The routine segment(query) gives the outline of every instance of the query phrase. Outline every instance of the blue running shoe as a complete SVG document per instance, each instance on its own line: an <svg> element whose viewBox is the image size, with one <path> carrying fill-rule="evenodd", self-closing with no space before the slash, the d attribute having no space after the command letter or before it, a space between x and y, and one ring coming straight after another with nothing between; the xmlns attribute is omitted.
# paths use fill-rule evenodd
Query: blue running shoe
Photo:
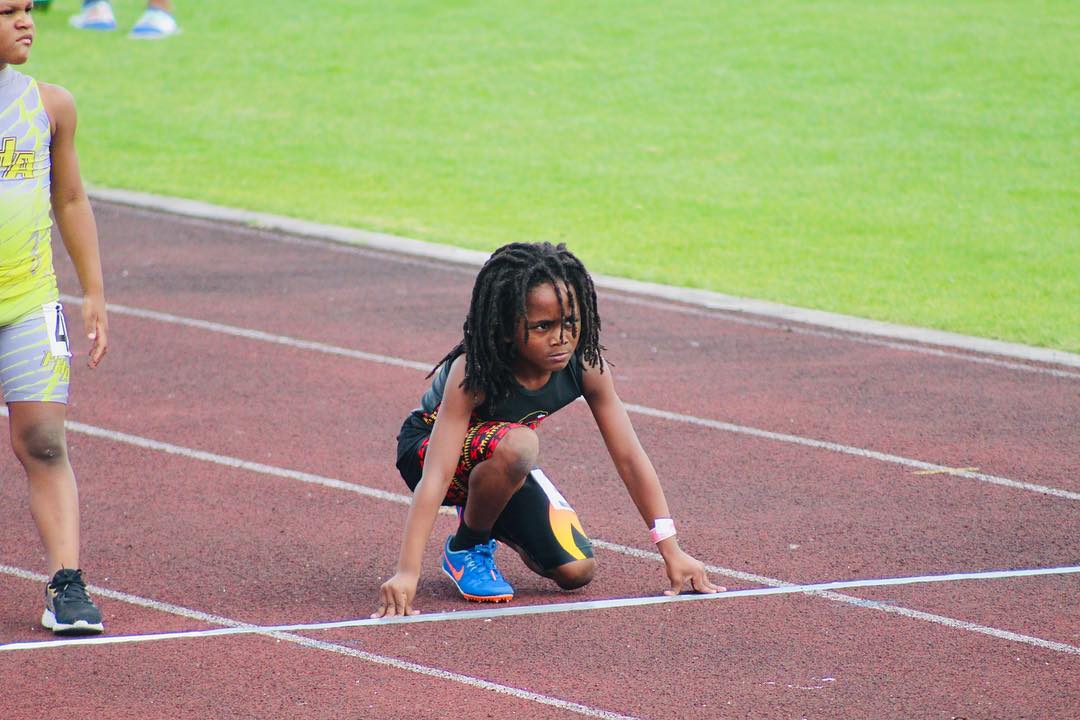
<svg viewBox="0 0 1080 720"><path fill-rule="evenodd" d="M116 29L116 23L114 14L109 0L94 0L90 2L84 2L81 12L68 18L70 25L79 29L103 31L111 31Z"/></svg>
<svg viewBox="0 0 1080 720"><path fill-rule="evenodd" d="M504 579L494 562L495 540L461 551L453 551L449 548L452 536L448 536L444 546L441 561L442 570L453 582L463 597L468 600L478 602L508 602L513 599L514 590Z"/></svg>

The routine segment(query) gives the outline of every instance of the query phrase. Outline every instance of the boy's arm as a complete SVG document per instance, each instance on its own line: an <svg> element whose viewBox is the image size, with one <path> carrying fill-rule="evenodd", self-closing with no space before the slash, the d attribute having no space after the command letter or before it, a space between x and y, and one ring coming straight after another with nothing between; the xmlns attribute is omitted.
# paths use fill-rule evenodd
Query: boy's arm
<svg viewBox="0 0 1080 720"><path fill-rule="evenodd" d="M447 378L444 394L428 445L421 479L415 490L406 521L396 574L380 587L379 607L371 617L414 615L419 612L411 607L416 592L424 551L432 531L437 514L459 460L474 402L460 386L464 375L464 356L456 359Z"/></svg>
<svg viewBox="0 0 1080 720"><path fill-rule="evenodd" d="M75 146L76 113L74 100L69 92L61 87L39 82L39 89L51 126L51 204L63 242L77 272L83 292L82 314L88 337L91 343L88 365L95 368L107 352L107 316L97 232L92 210L81 180Z"/></svg>
<svg viewBox="0 0 1080 720"><path fill-rule="evenodd" d="M598 368L586 366L583 375L584 394L617 471L648 528L652 528L657 518L670 518L667 502L655 470L639 440L624 406L615 390L610 365L601 373ZM709 593L724 590L709 581L703 564L680 549L676 535L672 535L657 543L657 548L664 559L671 586L664 594L679 594L688 580L693 590Z"/></svg>

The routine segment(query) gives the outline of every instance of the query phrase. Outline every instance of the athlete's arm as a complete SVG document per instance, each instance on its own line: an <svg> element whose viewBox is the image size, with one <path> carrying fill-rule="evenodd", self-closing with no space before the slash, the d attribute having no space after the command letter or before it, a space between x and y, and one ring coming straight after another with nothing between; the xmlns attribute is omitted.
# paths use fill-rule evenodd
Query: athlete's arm
<svg viewBox="0 0 1080 720"><path fill-rule="evenodd" d="M424 551L430 537L439 508L444 498L459 460L469 421L475 402L471 394L465 392L460 386L464 377L465 357L460 355L454 362L447 379L442 400L427 449L421 479L415 490L406 521L396 574L380 587L380 605L372 617L403 615L414 615L420 612L412 608L418 582Z"/></svg>
<svg viewBox="0 0 1080 720"><path fill-rule="evenodd" d="M41 97L51 125L51 204L63 242L77 272L83 292L82 316L90 344L88 365L92 368L97 366L107 351L107 316L97 232L92 210L81 179L75 147L76 112L74 100L69 92L61 87L39 82Z"/></svg>
<svg viewBox="0 0 1080 720"><path fill-rule="evenodd" d="M670 517L667 503L657 474L638 438L625 408L615 389L610 365L601 373L599 369L585 364L583 370L583 393L617 471L647 527L651 528L657 518ZM695 591L709 593L724 590L710 582L702 563L680 549L676 535L658 542L657 547L664 560L671 585L665 594L678 594L688 581Z"/></svg>

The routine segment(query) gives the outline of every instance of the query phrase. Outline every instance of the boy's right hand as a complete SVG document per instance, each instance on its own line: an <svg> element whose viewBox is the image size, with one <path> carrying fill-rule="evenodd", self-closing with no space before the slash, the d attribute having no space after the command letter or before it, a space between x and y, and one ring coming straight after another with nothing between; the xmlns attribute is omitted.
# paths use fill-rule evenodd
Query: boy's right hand
<svg viewBox="0 0 1080 720"><path fill-rule="evenodd" d="M412 602L415 597L419 576L414 573L405 573L400 571L380 586L380 607L372 614L371 618L418 615L420 611L412 608Z"/></svg>

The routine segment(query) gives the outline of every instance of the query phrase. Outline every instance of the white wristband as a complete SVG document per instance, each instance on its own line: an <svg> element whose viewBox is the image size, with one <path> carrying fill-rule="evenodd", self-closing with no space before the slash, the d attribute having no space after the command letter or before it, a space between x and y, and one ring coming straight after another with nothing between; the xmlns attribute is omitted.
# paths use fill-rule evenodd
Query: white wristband
<svg viewBox="0 0 1080 720"><path fill-rule="evenodd" d="M654 525L650 532L652 541L656 544L677 534L676 532L673 520L670 518L655 518Z"/></svg>

